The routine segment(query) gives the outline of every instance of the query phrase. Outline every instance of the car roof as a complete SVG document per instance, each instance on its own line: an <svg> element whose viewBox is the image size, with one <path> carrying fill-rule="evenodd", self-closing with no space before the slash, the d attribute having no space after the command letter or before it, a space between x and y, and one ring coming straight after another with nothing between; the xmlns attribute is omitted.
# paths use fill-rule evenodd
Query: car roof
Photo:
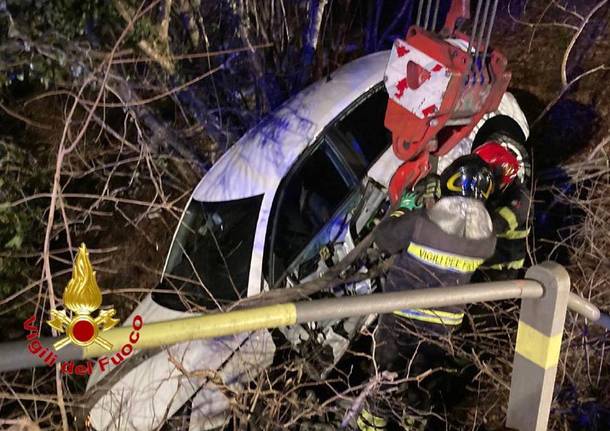
<svg viewBox="0 0 610 431"><path fill-rule="evenodd" d="M193 198L199 201L222 201L239 199L262 194L273 191L300 155L315 139L327 125L360 96L382 81L389 56L389 51L383 51L360 58L334 71L328 79L323 79L311 85L286 102L243 136L216 162L203 178L194 191Z"/></svg>

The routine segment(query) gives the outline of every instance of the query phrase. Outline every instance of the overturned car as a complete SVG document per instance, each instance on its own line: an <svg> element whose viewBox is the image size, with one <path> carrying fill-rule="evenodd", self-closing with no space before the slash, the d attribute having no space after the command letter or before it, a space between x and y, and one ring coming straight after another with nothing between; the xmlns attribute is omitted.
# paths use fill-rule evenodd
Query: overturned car
<svg viewBox="0 0 610 431"><path fill-rule="evenodd" d="M358 244L375 218L387 207L387 188L392 175L401 163L392 150L390 133L383 125L388 96L382 80L390 52L380 52L359 59L335 71L330 78L311 85L279 108L232 146L203 178L192 194L176 230L160 283L132 313L142 315L144 322L168 320L198 313L208 313L225 310L240 299L276 289L286 289L317 277L339 261ZM155 430L187 403L191 403L189 430L206 430L222 426L227 421L230 402L221 386L238 391L272 363L277 348L269 331L263 330L226 337L188 342L133 357L121 365L104 372L96 369L88 383L90 424L97 430ZM521 176L528 174L529 162L524 146L528 133L526 120L514 97L506 92L497 112L485 116L469 136L436 163L438 171L491 136L501 136L523 164ZM282 328L281 332L297 352L314 337L333 354L329 364L315 371L322 377L345 353L351 340L374 316L319 323L313 331L300 327ZM376 289L375 282L365 281L342 286L330 292L335 295L365 295Z"/></svg>

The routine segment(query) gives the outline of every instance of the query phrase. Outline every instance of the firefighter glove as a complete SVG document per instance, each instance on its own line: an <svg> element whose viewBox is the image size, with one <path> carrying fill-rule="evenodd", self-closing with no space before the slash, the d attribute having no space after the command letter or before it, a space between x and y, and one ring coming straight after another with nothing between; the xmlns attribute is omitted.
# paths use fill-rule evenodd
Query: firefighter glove
<svg viewBox="0 0 610 431"><path fill-rule="evenodd" d="M399 208L406 210L411 211L415 209L421 208L422 205L417 193L413 192L408 192L403 195L399 204Z"/></svg>

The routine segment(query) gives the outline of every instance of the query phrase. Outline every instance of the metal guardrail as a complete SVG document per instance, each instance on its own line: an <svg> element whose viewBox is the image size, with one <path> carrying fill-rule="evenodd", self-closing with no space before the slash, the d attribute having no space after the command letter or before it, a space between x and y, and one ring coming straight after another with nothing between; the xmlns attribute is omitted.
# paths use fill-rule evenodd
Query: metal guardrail
<svg viewBox="0 0 610 431"><path fill-rule="evenodd" d="M166 321L147 323L140 329L136 348L142 350L199 339L212 338L267 328L272 328L308 322L330 320L373 314L389 313L395 310L409 308L427 308L511 299L522 299L521 313L518 327L506 426L523 431L544 430L547 426L567 307L610 330L610 318L589 302L569 291L570 285L569 275L562 266L551 261L529 268L524 280L472 284L453 287L426 289L288 303ZM132 327L126 326L107 331L102 334L114 347L109 351L95 344L83 348L72 344L56 352L58 362L99 357L119 350L130 338ZM48 365L41 358L29 352L25 341L0 344L0 372ZM42 346L50 350L57 338L45 338L40 340Z"/></svg>

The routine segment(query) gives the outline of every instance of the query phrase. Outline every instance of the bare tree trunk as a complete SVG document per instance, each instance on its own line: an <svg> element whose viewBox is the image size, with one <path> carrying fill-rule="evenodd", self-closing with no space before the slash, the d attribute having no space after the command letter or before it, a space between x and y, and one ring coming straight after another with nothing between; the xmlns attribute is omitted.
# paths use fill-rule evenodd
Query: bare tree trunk
<svg viewBox="0 0 610 431"><path fill-rule="evenodd" d="M309 25L307 29L306 35L303 48L302 65L303 66L298 87L301 88L305 85L310 76L312 66L319 39L320 30L324 13L328 0L311 0L309 6Z"/></svg>
<svg viewBox="0 0 610 431"><path fill-rule="evenodd" d="M369 53L375 52L377 48L378 28L381 14L381 11L383 7L383 0L375 0L375 3L371 2L368 4L367 15L367 22L365 30L365 40L364 47L366 52Z"/></svg>

